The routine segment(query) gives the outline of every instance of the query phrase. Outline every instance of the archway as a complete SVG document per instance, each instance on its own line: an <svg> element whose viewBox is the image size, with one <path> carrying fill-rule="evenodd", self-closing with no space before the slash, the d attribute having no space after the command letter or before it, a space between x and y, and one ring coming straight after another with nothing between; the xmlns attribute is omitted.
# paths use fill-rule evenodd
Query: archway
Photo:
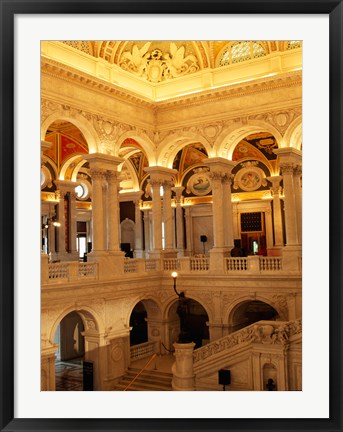
<svg viewBox="0 0 343 432"><path fill-rule="evenodd" d="M134 307L130 317L130 327L132 327L130 334L130 346L137 345L148 341L148 332L147 315L148 317L147 311L142 301L140 301Z"/></svg>
<svg viewBox="0 0 343 432"><path fill-rule="evenodd" d="M231 326L231 332L237 331L254 323L259 321L266 320L274 320L278 317L278 313L273 307L266 303L258 300L253 300L251 301L247 301L239 304L232 312L230 320Z"/></svg>
<svg viewBox="0 0 343 432"><path fill-rule="evenodd" d="M199 348L207 343L209 339L209 329L207 324L209 320L208 314L203 306L197 301L191 298L187 298L189 305L188 326L190 339L195 343L195 349ZM180 330L180 321L177 313L178 301L175 301L171 306L168 313L169 331L170 349L172 349L173 343L178 341Z"/></svg>
<svg viewBox="0 0 343 432"><path fill-rule="evenodd" d="M55 334L54 341L58 346L58 350L56 354L55 367L56 389L58 391L73 391L82 390L82 364L84 359L85 349L85 343L83 334L84 330L84 324L82 318L78 313L73 311L69 313L62 319L57 328Z"/></svg>

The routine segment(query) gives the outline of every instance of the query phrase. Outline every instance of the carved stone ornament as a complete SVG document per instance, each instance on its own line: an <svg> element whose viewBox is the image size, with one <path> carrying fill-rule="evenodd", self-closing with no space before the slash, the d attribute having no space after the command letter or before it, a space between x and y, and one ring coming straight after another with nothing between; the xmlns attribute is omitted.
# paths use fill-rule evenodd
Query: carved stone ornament
<svg viewBox="0 0 343 432"><path fill-rule="evenodd" d="M143 46L139 48L138 45L133 45L131 51L125 51L118 62L121 68L149 81L155 83L185 75L186 74L196 72L199 68L198 61L196 57L192 54L185 56L185 47L183 46L177 47L176 43L170 42L170 52L163 53L160 49L149 50L151 42L147 42Z"/></svg>
<svg viewBox="0 0 343 432"><path fill-rule="evenodd" d="M301 320L296 320L296 321L283 324L278 324L277 322L273 322L264 325L254 324L244 328L234 333L222 338L196 350L193 355L194 363L204 360L218 353L233 347L239 344L248 342L252 343L281 345L285 345L288 343L290 335L301 333Z"/></svg>

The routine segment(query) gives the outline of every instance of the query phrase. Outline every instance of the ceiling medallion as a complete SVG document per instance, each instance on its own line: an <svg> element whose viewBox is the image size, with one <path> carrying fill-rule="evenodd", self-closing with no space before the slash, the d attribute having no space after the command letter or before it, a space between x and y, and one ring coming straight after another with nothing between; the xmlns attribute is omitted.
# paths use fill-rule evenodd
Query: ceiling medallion
<svg viewBox="0 0 343 432"><path fill-rule="evenodd" d="M183 46L177 47L176 43L170 42L170 52L163 53L160 49L154 49L148 52L151 42L147 42L144 46L140 48L136 45L133 46L131 51L125 51L120 58L119 64L121 68L138 76L146 79L151 82L156 83L188 74L193 73L199 70L199 66L197 58L194 55L190 54L185 57L185 47Z"/></svg>

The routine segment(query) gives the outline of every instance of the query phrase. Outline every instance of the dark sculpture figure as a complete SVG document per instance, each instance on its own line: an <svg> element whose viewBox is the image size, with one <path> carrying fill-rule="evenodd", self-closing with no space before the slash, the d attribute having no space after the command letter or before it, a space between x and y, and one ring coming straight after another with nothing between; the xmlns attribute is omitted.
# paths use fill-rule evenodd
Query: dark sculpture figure
<svg viewBox="0 0 343 432"><path fill-rule="evenodd" d="M180 319L180 332L178 340L178 343L188 343L193 342L190 335L189 322L190 308L190 304L189 299L186 298L184 292L178 293L176 289L176 276L173 275L174 281L174 292L179 296L177 311L176 311Z"/></svg>
<svg viewBox="0 0 343 432"><path fill-rule="evenodd" d="M275 381L271 378L269 378L267 383L266 386L267 390L270 391L275 391L276 385L274 382Z"/></svg>

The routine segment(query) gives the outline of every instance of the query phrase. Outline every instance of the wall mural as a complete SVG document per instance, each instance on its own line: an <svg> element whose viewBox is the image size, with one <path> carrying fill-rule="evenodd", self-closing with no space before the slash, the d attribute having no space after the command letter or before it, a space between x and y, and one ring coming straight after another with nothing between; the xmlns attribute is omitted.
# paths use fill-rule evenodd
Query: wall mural
<svg viewBox="0 0 343 432"><path fill-rule="evenodd" d="M206 195L211 192L212 188L211 183L209 176L209 168L204 167L200 167L193 170L194 174L190 177L187 183L186 191L187 195L191 193L197 196L202 196Z"/></svg>

